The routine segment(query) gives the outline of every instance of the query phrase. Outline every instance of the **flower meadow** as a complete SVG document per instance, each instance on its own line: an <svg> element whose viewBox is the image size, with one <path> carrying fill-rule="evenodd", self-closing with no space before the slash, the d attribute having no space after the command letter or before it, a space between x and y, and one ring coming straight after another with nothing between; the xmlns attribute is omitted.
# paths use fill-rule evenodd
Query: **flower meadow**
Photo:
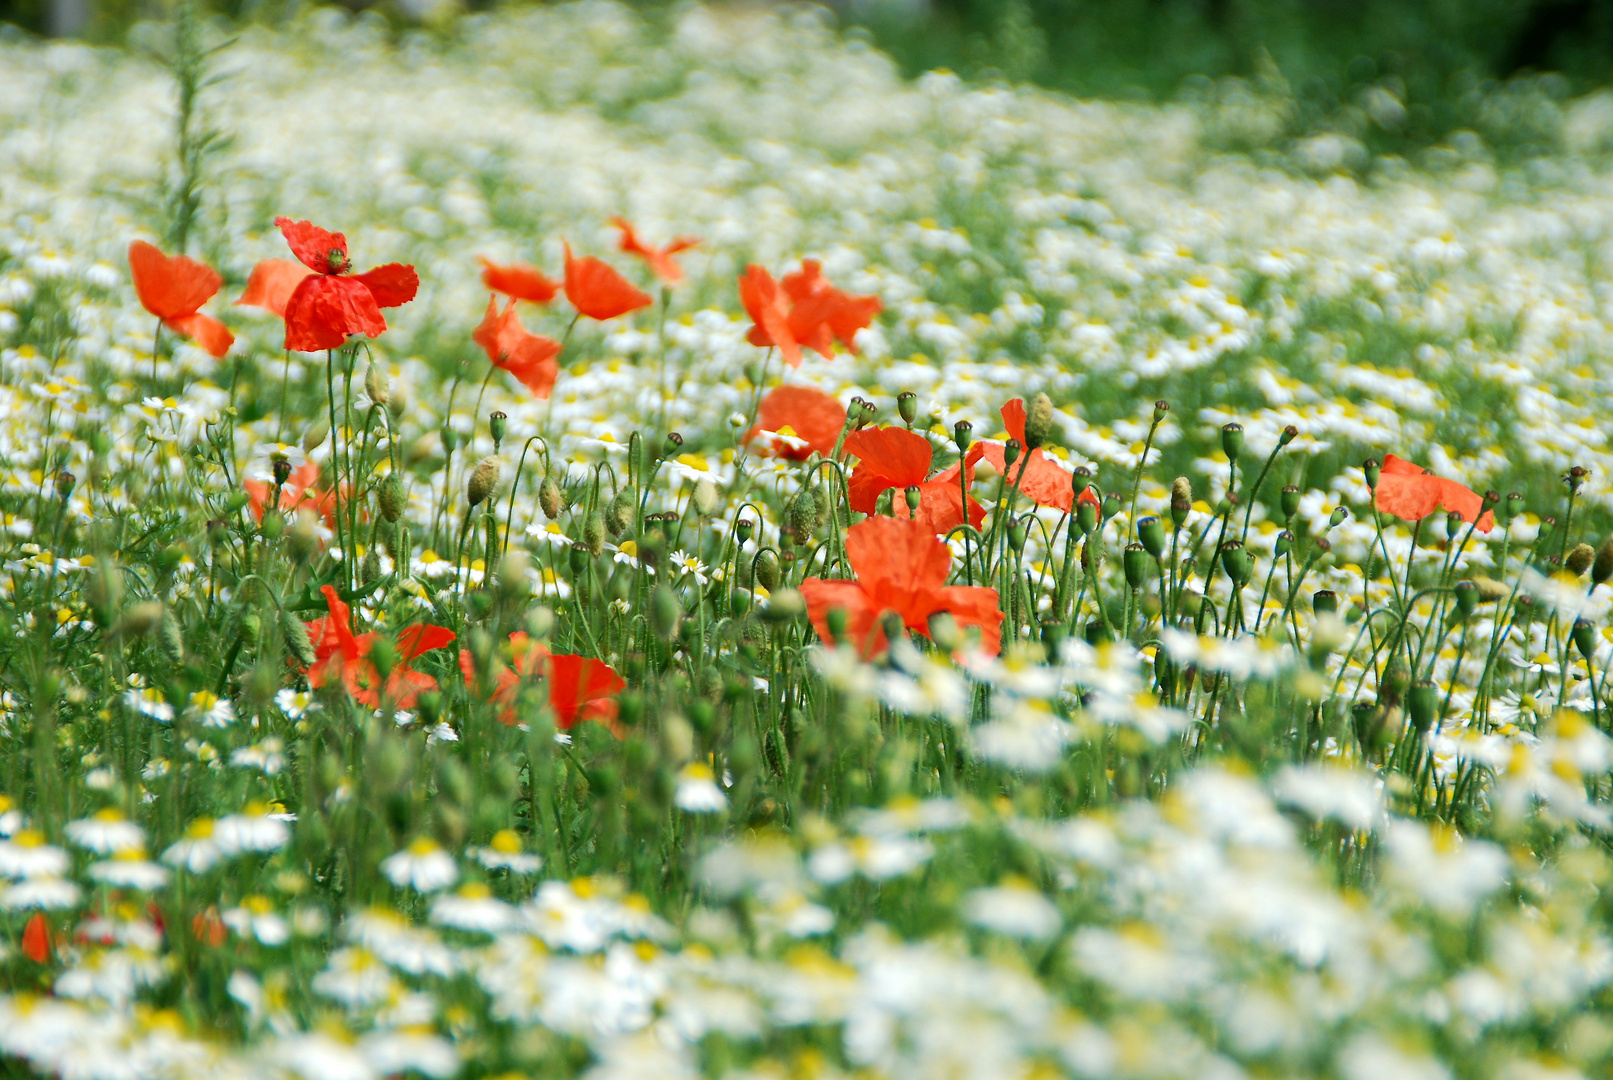
<svg viewBox="0 0 1613 1080"><path fill-rule="evenodd" d="M397 25L316 9L278 30L212 26L187 5L122 51L11 42L0 53L0 1058L9 1074L108 1077L1044 1078L1566 1079L1606 1075L1613 1056L1612 450L1608 447L1613 107L1597 96L1561 104L1562 150L1505 164L1462 132L1415 167L1390 157L1347 167L1321 135L1260 157L1223 149L1267 122L1261 97L1234 84L1181 107L1089 103L932 73L912 82L818 9L674 10L659 22L593 2Z"/></svg>

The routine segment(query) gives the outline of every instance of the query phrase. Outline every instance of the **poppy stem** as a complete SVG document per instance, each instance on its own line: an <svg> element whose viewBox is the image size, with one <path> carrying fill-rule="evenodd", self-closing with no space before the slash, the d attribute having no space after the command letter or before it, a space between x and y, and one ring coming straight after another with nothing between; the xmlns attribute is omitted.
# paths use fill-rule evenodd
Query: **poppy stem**
<svg viewBox="0 0 1613 1080"><path fill-rule="evenodd" d="M290 350L286 349L284 353L282 388L277 426L276 443L284 443L286 415L289 386Z"/></svg>
<svg viewBox="0 0 1613 1080"><path fill-rule="evenodd" d="M1128 511L1128 537L1133 540L1136 536L1136 505L1140 489L1141 478L1157 431L1163 420L1163 416L1157 416L1152 422L1134 476Z"/></svg>
<svg viewBox="0 0 1613 1080"><path fill-rule="evenodd" d="M340 500L340 462L339 445L340 435L336 420L336 409L334 393L334 349L327 349L326 375L331 444L331 453L328 460L332 467L332 488L337 494L334 518L337 535L337 545L343 549L343 573L344 587L351 589L350 571L351 553L343 542L343 533Z"/></svg>

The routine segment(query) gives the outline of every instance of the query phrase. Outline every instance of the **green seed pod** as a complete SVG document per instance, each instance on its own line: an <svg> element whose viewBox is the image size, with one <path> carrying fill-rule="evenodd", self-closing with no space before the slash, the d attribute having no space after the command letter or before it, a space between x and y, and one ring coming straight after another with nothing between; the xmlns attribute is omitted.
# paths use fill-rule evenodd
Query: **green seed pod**
<svg viewBox="0 0 1613 1080"><path fill-rule="evenodd" d="M495 444L495 453L504 441L507 429L507 414L501 411L492 411L489 416L489 430Z"/></svg>
<svg viewBox="0 0 1613 1080"><path fill-rule="evenodd" d="M917 394L911 391L904 391L899 394L897 399L898 413L906 425L910 428L917 418L918 401Z"/></svg>
<svg viewBox="0 0 1613 1080"><path fill-rule="evenodd" d="M777 624L785 623L804 615L806 611L805 601L799 592L792 588L783 588L772 592L764 616L768 621Z"/></svg>
<svg viewBox="0 0 1613 1080"><path fill-rule="evenodd" d="M738 588L731 590L729 598L729 610L733 615L738 616L745 614L749 609L751 604L751 595L746 591Z"/></svg>
<svg viewBox="0 0 1613 1080"><path fill-rule="evenodd" d="M825 620L832 644L840 644L845 640L849 625L849 614L844 607L837 604L830 607L827 611Z"/></svg>
<svg viewBox="0 0 1613 1080"><path fill-rule="evenodd" d="M1609 536L1597 550L1591 568L1591 579L1593 584L1600 585L1613 578L1613 536Z"/></svg>
<svg viewBox="0 0 1613 1080"><path fill-rule="evenodd" d="M1123 569L1129 588L1139 591L1146 582L1148 569L1151 561L1149 553L1143 543L1132 543L1125 548L1122 558Z"/></svg>
<svg viewBox="0 0 1613 1080"><path fill-rule="evenodd" d="M541 509L546 518L551 521L557 519L564 507L564 495L561 484L551 475L545 477L540 484L538 494L538 502Z"/></svg>
<svg viewBox="0 0 1613 1080"><path fill-rule="evenodd" d="M1098 507L1095 503L1088 501L1083 501L1077 504L1075 520L1080 531L1083 536L1090 534L1098 525Z"/></svg>
<svg viewBox="0 0 1613 1080"><path fill-rule="evenodd" d="M1419 735L1427 733L1436 721L1439 708L1439 689L1431 680L1421 680L1412 686L1407 698L1407 709L1414 729Z"/></svg>
<svg viewBox="0 0 1613 1080"><path fill-rule="evenodd" d="M1598 635L1596 625L1588 620L1581 618L1575 620L1571 633L1573 643L1578 650L1588 661L1592 658L1596 648Z"/></svg>
<svg viewBox="0 0 1613 1080"><path fill-rule="evenodd" d="M1335 528L1342 524L1349 516L1349 512L1347 508L1340 506L1334 509L1331 514L1329 520L1329 528Z"/></svg>
<svg viewBox="0 0 1613 1080"><path fill-rule="evenodd" d="M501 477L501 467L499 459L495 456L489 456L484 458L475 466L467 483L467 498L469 507L475 507L493 495Z"/></svg>
<svg viewBox="0 0 1613 1080"><path fill-rule="evenodd" d="M1053 427L1053 407L1050 399L1046 393L1038 393L1032 400L1027 411L1024 427L1024 445L1027 450L1034 450L1046 445L1051 436Z"/></svg>
<svg viewBox="0 0 1613 1080"><path fill-rule="evenodd" d="M606 516L598 510L587 516L584 522L582 543L590 555L597 557L602 553L607 527Z"/></svg>
<svg viewBox="0 0 1613 1080"><path fill-rule="evenodd" d="M1379 703L1391 707L1400 703L1403 699L1411 683L1411 673L1405 661L1397 657L1386 668L1379 682Z"/></svg>
<svg viewBox="0 0 1613 1080"><path fill-rule="evenodd" d="M1005 469L1010 471L1021 455L1022 445L1017 439L1011 438L1004 444L1003 453Z"/></svg>
<svg viewBox="0 0 1613 1080"><path fill-rule="evenodd" d="M392 640L384 635L377 635L373 640L367 657L374 665L377 673L383 681L389 678L399 661L398 651Z"/></svg>
<svg viewBox="0 0 1613 1080"><path fill-rule="evenodd" d="M1008 525L1007 535L1010 548L1016 555L1022 553L1027 537L1027 528L1023 519L1013 518Z"/></svg>
<svg viewBox="0 0 1613 1080"><path fill-rule="evenodd" d="M1583 576L1593 565L1596 558L1596 552L1589 544L1581 543L1574 546L1568 553L1564 561L1565 567L1576 576Z"/></svg>
<svg viewBox="0 0 1613 1080"><path fill-rule="evenodd" d="M1369 488L1375 490L1381 471L1381 462L1375 458L1368 458L1363 464L1363 470L1366 482Z"/></svg>
<svg viewBox="0 0 1613 1080"><path fill-rule="evenodd" d="M972 444L972 424L965 420L959 420L954 425L954 441L960 455L967 451Z"/></svg>
<svg viewBox="0 0 1613 1080"><path fill-rule="evenodd" d="M681 616L681 607L676 593L670 586L664 584L657 586L652 594L650 604L650 611L652 630L664 641L670 641L676 633Z"/></svg>
<svg viewBox="0 0 1613 1080"><path fill-rule="evenodd" d="M1497 506L1496 515L1503 526L1509 524L1517 514L1523 510L1523 495L1518 492L1511 492Z"/></svg>
<svg viewBox="0 0 1613 1080"><path fill-rule="evenodd" d="M741 546L749 542L754 532L755 522L748 518L741 518L736 522L735 529L736 543Z"/></svg>
<svg viewBox="0 0 1613 1080"><path fill-rule="evenodd" d="M1297 426L1291 424L1284 427L1280 433L1279 438L1279 446L1287 446L1296 438L1299 433Z"/></svg>
<svg viewBox="0 0 1613 1080"><path fill-rule="evenodd" d="M1301 492L1297 486L1290 484L1282 488L1280 496L1281 511L1285 519L1291 521L1299 508Z"/></svg>
<svg viewBox="0 0 1613 1080"><path fill-rule="evenodd" d="M1040 622L1041 638L1046 659L1049 664L1054 664L1059 662L1062 645L1068 633L1063 621L1047 615Z"/></svg>
<svg viewBox="0 0 1613 1080"><path fill-rule="evenodd" d="M1071 483L1073 495L1078 501L1089 487L1093 479L1091 470L1084 466L1078 466L1072 471Z"/></svg>
<svg viewBox="0 0 1613 1080"><path fill-rule="evenodd" d="M1117 493L1111 492L1103 497L1102 504L1100 509L1101 517L1105 520L1113 517L1119 512L1121 505L1121 499Z"/></svg>
<svg viewBox="0 0 1613 1080"><path fill-rule="evenodd" d="M579 576L585 572L589 564L591 554L587 545L582 542L576 542L571 547L569 557L569 565L573 576Z"/></svg>
<svg viewBox="0 0 1613 1080"><path fill-rule="evenodd" d="M916 485L909 485L904 492L904 499L910 515L915 515L918 511L922 501L922 489Z"/></svg>
<svg viewBox="0 0 1613 1080"><path fill-rule="evenodd" d="M770 593L778 588L780 577L780 568L777 558L770 549L765 549L758 553L753 561L753 570L758 584Z"/></svg>
<svg viewBox="0 0 1613 1080"><path fill-rule="evenodd" d="M1454 594L1456 606L1461 618L1465 619L1471 617L1480 602L1481 594L1479 586L1474 581L1461 581L1454 587Z"/></svg>
<svg viewBox="0 0 1613 1080"><path fill-rule="evenodd" d="M326 419L317 419L306 428L301 440L301 446L305 454L310 454L324 443L329 434L330 426Z"/></svg>
<svg viewBox="0 0 1613 1080"><path fill-rule="evenodd" d="M1242 425L1235 422L1230 422L1222 426L1221 433L1221 442L1222 448L1229 461L1235 464L1239 458L1244 444L1244 429Z"/></svg>
<svg viewBox="0 0 1613 1080"><path fill-rule="evenodd" d="M395 474L388 476L377 489L377 501L381 518L390 523L396 523L401 517L406 504L406 496L401 478Z"/></svg>
<svg viewBox="0 0 1613 1080"><path fill-rule="evenodd" d="M1156 559L1162 558L1165 546L1165 536L1163 524L1157 516L1149 515L1139 519L1137 523L1137 533L1139 541L1148 554Z"/></svg>
<svg viewBox="0 0 1613 1080"><path fill-rule="evenodd" d="M1313 594L1313 610L1316 615L1336 615L1338 610L1338 598L1336 593L1331 590L1319 590Z"/></svg>
<svg viewBox="0 0 1613 1080"><path fill-rule="evenodd" d="M306 625L290 611L282 611L280 621L281 627L288 651L294 659L304 667L310 666L318 659L315 650L310 640Z"/></svg>
<svg viewBox="0 0 1613 1080"><path fill-rule="evenodd" d="M669 432L663 443L662 454L663 458L670 458L677 454L684 444L684 440L679 432Z"/></svg>
<svg viewBox="0 0 1613 1080"><path fill-rule="evenodd" d="M445 423L440 430L440 438L446 455L452 455L457 448L459 440L458 434L451 425Z"/></svg>
<svg viewBox="0 0 1613 1080"><path fill-rule="evenodd" d="M1252 574L1253 566L1249 553L1239 541L1228 541L1222 544L1220 551L1222 567L1235 587L1242 588L1247 584Z"/></svg>
<svg viewBox="0 0 1613 1080"><path fill-rule="evenodd" d="M1163 399L1155 401L1153 408L1152 417L1153 422L1157 424L1163 420L1168 413L1170 408L1169 403Z"/></svg>
<svg viewBox="0 0 1613 1080"><path fill-rule="evenodd" d="M1282 530L1277 535L1274 546L1274 556L1279 559L1284 558L1291 549L1294 538L1293 534L1286 530Z"/></svg>

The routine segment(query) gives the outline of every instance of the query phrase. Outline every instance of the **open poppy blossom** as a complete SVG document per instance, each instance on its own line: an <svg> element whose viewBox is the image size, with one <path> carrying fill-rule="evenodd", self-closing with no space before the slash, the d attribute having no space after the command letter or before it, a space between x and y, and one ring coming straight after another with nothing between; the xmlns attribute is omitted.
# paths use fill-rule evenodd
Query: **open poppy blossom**
<svg viewBox="0 0 1613 1080"><path fill-rule="evenodd" d="M868 326L883 307L876 296L851 296L834 287L822 276L820 262L807 258L800 269L776 282L765 268L750 263L739 280L740 298L754 324L747 333L747 342L760 347L774 346L792 368L801 362L803 348L809 348L826 358L831 357L836 339L855 355L855 332Z"/></svg>
<svg viewBox="0 0 1613 1080"><path fill-rule="evenodd" d="M490 300L484 319L473 333L473 340L484 349L493 364L511 374L539 399L549 398L558 375L557 357L561 350L560 343L544 336L531 333L524 328L515 311L515 302L512 298L500 314L495 300Z"/></svg>
<svg viewBox="0 0 1613 1080"><path fill-rule="evenodd" d="M296 260L266 259L257 263L250 274L246 288L241 297L234 302L234 306L256 306L284 318L289 300L300 282L314 272Z"/></svg>
<svg viewBox="0 0 1613 1080"><path fill-rule="evenodd" d="M768 439L774 456L793 460L805 460L815 452L827 457L831 455L846 422L846 408L833 396L810 387L781 385L769 392L759 404L756 423L745 436L747 443L763 436Z"/></svg>
<svg viewBox="0 0 1613 1080"><path fill-rule="evenodd" d="M963 495L955 467L933 478L929 474L933 450L929 441L919 434L896 427L866 428L848 434L844 446L845 453L860 459L848 482L849 505L853 511L874 515L879 495L892 488L899 489L892 501L892 512L896 518L912 518L935 533L944 534L964 522ZM986 514L984 508L971 498L968 502L968 523L978 527ZM910 487L917 487L921 497L917 513L910 511L904 492ZM972 480L972 464L967 479Z"/></svg>
<svg viewBox="0 0 1613 1080"><path fill-rule="evenodd" d="M218 291L223 280L214 270L183 255L169 257L146 241L131 242L129 250L131 277L142 306L173 332L194 341L215 358L224 357L233 342L234 336L223 323L198 311Z"/></svg>
<svg viewBox="0 0 1613 1080"><path fill-rule="evenodd" d="M1040 448L1023 451L1010 469L1005 462L1005 443L993 440L981 440L974 443L967 456L971 462L983 459L992 464L1000 475L1006 475L1009 486L1018 478L1020 493L1039 505L1053 507L1070 513L1077 501L1072 488L1072 474ZM1001 407L1000 413L1009 436L1024 446L1026 414L1024 399L1016 397ZM1078 500L1096 505L1101 501L1093 486L1088 486ZM949 471L951 479L956 480L956 465Z"/></svg>
<svg viewBox="0 0 1613 1080"><path fill-rule="evenodd" d="M601 260L591 256L575 257L568 242L565 246L565 272L564 287L567 298L581 314L601 322L652 305L653 298L635 287L617 271Z"/></svg>
<svg viewBox="0 0 1613 1080"><path fill-rule="evenodd" d="M349 606L340 599L334 587L326 585L321 590L326 599L329 615L305 624L317 659L306 671L310 685L317 688L339 681L356 701L373 708L380 708L383 697L392 708L411 708L420 692L436 688L438 683L432 676L410 669L409 662L422 653L443 647L455 639L454 631L434 625L414 625L403 630L397 637L397 662L384 682L370 657L378 635L374 632L354 636L352 630Z"/></svg>
<svg viewBox="0 0 1613 1080"><path fill-rule="evenodd" d="M634 228L624 217L616 216L609 222L621 231L620 250L642 258L655 276L669 285L675 285L683 278L682 267L674 260L674 256L701 243L699 238L679 236L660 249L645 245L639 238Z"/></svg>
<svg viewBox="0 0 1613 1080"><path fill-rule="evenodd" d="M296 257L313 272L297 284L285 306L286 348L307 353L339 348L350 334L362 333L374 339L387 329L382 309L409 303L418 294L419 278L413 266L395 263L383 265L362 274L351 275L347 243L344 234L324 230L308 222L281 217L275 220Z"/></svg>
<svg viewBox="0 0 1613 1080"><path fill-rule="evenodd" d="M550 302L560 289L560 284L549 278L538 269L527 264L517 263L505 265L496 264L484 257L477 256L483 268L481 279L490 290L501 293L513 299L542 304Z"/></svg>
<svg viewBox="0 0 1613 1080"><path fill-rule="evenodd" d="M1494 513L1483 509L1483 497L1458 482L1436 476L1420 466L1391 454L1386 453L1373 494L1374 505L1379 510L1407 520L1420 520L1438 511L1458 513L1464 522L1477 522L1477 531L1487 532L1494 527Z"/></svg>
<svg viewBox="0 0 1613 1080"><path fill-rule="evenodd" d="M509 635L515 669L499 663L495 672L489 700L502 708L497 717L502 724L513 725L520 722L515 702L523 679L546 679L550 704L559 730L569 730L580 721L592 720L601 723L620 738L622 733L616 719L619 706L614 696L626 687L625 680L601 660L566 654L555 655L522 631ZM462 651L459 665L468 685L475 686L474 658Z"/></svg>
<svg viewBox="0 0 1613 1080"><path fill-rule="evenodd" d="M844 545L857 580L843 581L808 578L799 587L815 630L826 643L836 641L829 627L829 612L838 606L847 614L846 637L865 658L884 652L887 642L881 618L886 612L896 612L907 629L928 636L930 617L939 612L951 612L959 625L980 627L983 647L993 654L999 650L1002 617L995 588L945 585L952 557L949 546L921 522L874 516L848 528Z"/></svg>
<svg viewBox="0 0 1613 1080"><path fill-rule="evenodd" d="M317 513L329 525L334 525L336 499L334 491L314 489L320 478L320 466L310 460L292 471L286 482L280 489L279 508L283 513L290 514L305 508ZM264 511L273 494L273 483L248 478L243 484L249 507L255 519L261 523Z"/></svg>

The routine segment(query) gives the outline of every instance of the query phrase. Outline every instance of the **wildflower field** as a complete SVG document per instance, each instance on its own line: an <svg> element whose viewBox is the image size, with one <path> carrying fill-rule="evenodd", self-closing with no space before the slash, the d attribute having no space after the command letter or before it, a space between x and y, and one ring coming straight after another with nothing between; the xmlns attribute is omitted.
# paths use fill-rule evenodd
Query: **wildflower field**
<svg viewBox="0 0 1613 1080"><path fill-rule="evenodd" d="M1410 164L1324 133L1273 142L1280 102L1238 83L1177 107L1090 103L933 73L912 81L817 9L677 10L656 21L595 1L399 25L317 9L279 30L216 27L182 4L175 23L138 26L128 50L0 42L0 1072L78 1078L970 1078L1573 1080L1613 1069L1613 448L1613 157L1613 98L1545 102L1548 151L1506 155L1466 132Z"/></svg>

